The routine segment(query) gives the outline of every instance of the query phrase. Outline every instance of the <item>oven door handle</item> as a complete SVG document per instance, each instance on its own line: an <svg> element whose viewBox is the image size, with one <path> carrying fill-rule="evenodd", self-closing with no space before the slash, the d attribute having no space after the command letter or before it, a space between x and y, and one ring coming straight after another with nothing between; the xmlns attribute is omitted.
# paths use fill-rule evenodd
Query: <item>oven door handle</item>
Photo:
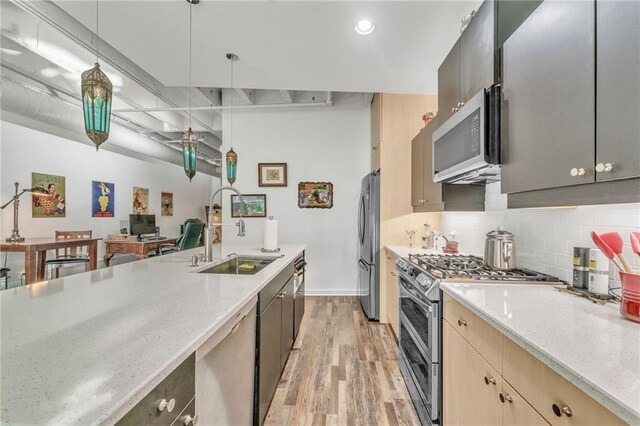
<svg viewBox="0 0 640 426"><path fill-rule="evenodd" d="M404 284L402 280L399 280L400 285L407 295L415 302L426 310L431 314L435 313L434 312L433 306L418 298L406 284Z"/></svg>

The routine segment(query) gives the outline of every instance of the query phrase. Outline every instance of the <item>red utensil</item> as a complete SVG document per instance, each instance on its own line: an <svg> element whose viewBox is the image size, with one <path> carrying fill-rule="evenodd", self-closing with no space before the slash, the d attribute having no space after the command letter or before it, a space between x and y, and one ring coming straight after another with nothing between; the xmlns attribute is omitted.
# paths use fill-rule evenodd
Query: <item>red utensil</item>
<svg viewBox="0 0 640 426"><path fill-rule="evenodd" d="M631 242L632 248L634 253L640 256L640 232L632 232L630 235Z"/></svg>
<svg viewBox="0 0 640 426"><path fill-rule="evenodd" d="M640 274L632 274L620 272L622 299L620 307L620 313L623 317L640 323L640 294Z"/></svg>
<svg viewBox="0 0 640 426"><path fill-rule="evenodd" d="M633 271L622 252L623 250L623 242L622 238L618 232L609 232L600 235L600 237L613 251L615 253L622 264L625 272L631 272Z"/></svg>
<svg viewBox="0 0 640 426"><path fill-rule="evenodd" d="M626 272L624 268L616 257L614 252L601 238L598 234L593 231L592 230L591 235L593 241L600 250L604 253L606 257L613 261L620 271L624 271Z"/></svg>

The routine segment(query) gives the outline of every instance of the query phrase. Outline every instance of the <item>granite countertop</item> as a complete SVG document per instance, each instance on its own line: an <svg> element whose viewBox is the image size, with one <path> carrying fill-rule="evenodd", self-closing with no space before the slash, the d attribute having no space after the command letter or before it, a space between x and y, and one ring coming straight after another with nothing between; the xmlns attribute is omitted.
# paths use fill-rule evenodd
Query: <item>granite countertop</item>
<svg viewBox="0 0 640 426"><path fill-rule="evenodd" d="M253 276L242 276L192 273L191 255L202 252L201 248L106 268L0 292L1 325L0 342L1 399L0 424L95 424L115 422L250 301L269 282L306 248L301 244L282 244L280 254L285 255ZM263 255L258 247L239 244L224 244L223 257L228 253Z"/></svg>
<svg viewBox="0 0 640 426"><path fill-rule="evenodd" d="M624 420L635 425L640 424L640 324L622 318L618 312L618 304L597 305L585 299L569 294L561 293L546 285L496 284L470 284L449 282L439 285L443 291L461 303L522 347Z"/></svg>

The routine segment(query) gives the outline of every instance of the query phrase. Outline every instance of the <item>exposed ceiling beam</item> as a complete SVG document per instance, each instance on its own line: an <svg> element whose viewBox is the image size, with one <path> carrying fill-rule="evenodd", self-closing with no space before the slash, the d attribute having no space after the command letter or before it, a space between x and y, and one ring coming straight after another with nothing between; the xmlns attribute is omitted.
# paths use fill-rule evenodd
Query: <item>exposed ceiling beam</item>
<svg viewBox="0 0 640 426"><path fill-rule="evenodd" d="M235 90L237 94L244 102L249 104L251 105L255 104L255 90L251 89L247 89L237 88Z"/></svg>
<svg viewBox="0 0 640 426"><path fill-rule="evenodd" d="M61 8L50 1L33 2L26 0L13 0L13 4L49 25L55 30L62 34L83 48L91 52L96 51L97 40L93 31L83 25ZM166 87L139 66L110 45L101 39L100 44L100 59L107 63L116 71L124 75L161 100L172 106L177 106L177 102L173 100L175 96L175 90ZM205 130L212 130L203 119L194 117L194 121ZM177 112L188 118L188 112L181 109Z"/></svg>
<svg viewBox="0 0 640 426"><path fill-rule="evenodd" d="M212 105L218 106L222 105L222 96L221 89L216 88L198 87L198 91L204 95Z"/></svg>
<svg viewBox="0 0 640 426"><path fill-rule="evenodd" d="M281 96L286 102L290 103L294 103L295 96L295 92L290 90L280 90L279 92Z"/></svg>

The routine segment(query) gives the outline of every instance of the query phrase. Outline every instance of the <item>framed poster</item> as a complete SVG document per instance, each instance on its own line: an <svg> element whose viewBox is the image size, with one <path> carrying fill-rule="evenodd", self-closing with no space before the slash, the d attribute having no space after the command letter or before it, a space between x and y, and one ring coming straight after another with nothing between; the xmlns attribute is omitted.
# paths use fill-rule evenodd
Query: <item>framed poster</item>
<svg viewBox="0 0 640 426"><path fill-rule="evenodd" d="M114 217L115 207L115 189L114 184L101 181L92 181L92 197L91 201L92 211L92 217L101 218L110 218Z"/></svg>
<svg viewBox="0 0 640 426"><path fill-rule="evenodd" d="M333 207L333 184L329 182L300 182L298 186L298 208L314 208L329 209Z"/></svg>
<svg viewBox="0 0 640 426"><path fill-rule="evenodd" d="M173 216L173 193L169 192L161 192L161 216Z"/></svg>
<svg viewBox="0 0 640 426"><path fill-rule="evenodd" d="M32 194L32 218L57 217L66 217L66 199L65 177L40 173L32 173L32 188L38 187L46 189L47 193L41 194Z"/></svg>
<svg viewBox="0 0 640 426"><path fill-rule="evenodd" d="M262 194L246 194L248 195L243 195L244 207L242 214L242 218L261 217L266 217L266 195ZM240 218L240 200L238 195L231 194L231 217L236 218Z"/></svg>
<svg viewBox="0 0 640 426"><path fill-rule="evenodd" d="M287 163L258 163L259 187L287 187Z"/></svg>
<svg viewBox="0 0 640 426"><path fill-rule="evenodd" d="M133 204L132 202L133 213L144 214L148 214L148 209L149 189L147 188L133 186L133 191Z"/></svg>

